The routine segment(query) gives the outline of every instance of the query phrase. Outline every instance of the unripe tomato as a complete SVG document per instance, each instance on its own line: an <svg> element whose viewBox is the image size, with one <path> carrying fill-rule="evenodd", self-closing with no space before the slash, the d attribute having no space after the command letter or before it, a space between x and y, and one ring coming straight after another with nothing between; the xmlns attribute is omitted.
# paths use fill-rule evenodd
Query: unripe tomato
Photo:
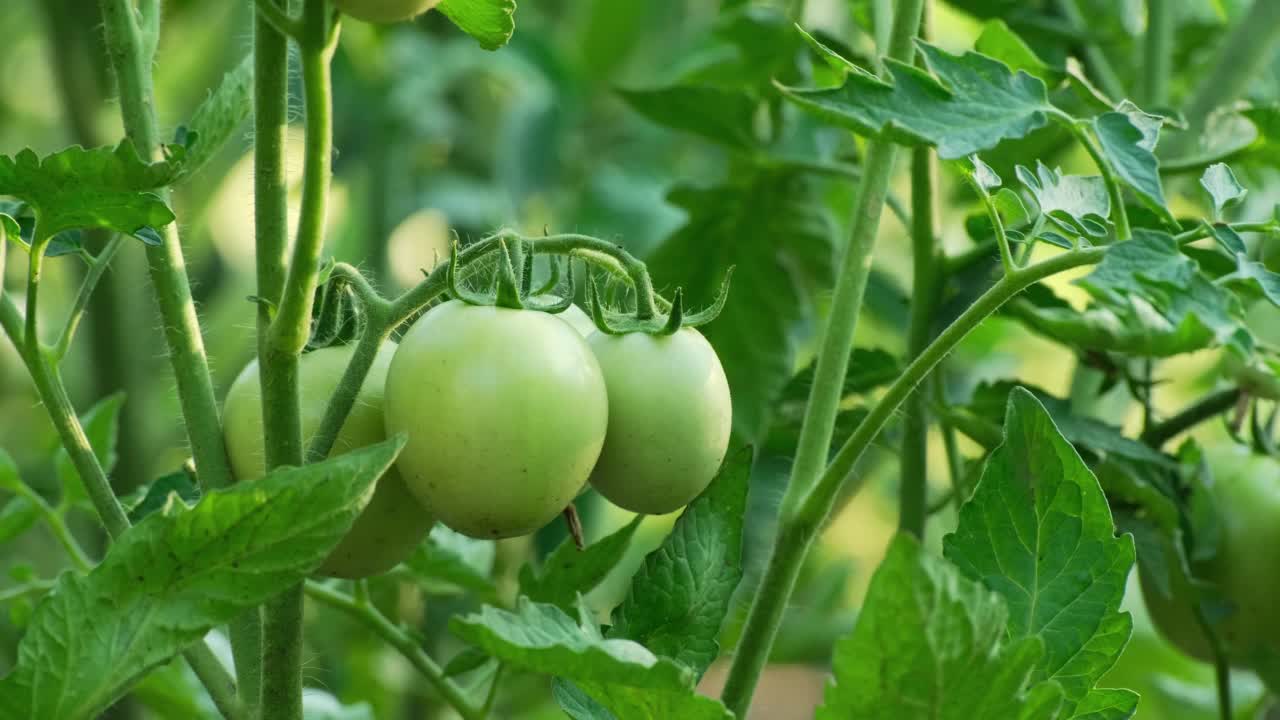
<svg viewBox="0 0 1280 720"><path fill-rule="evenodd" d="M454 300L431 309L403 337L388 372L385 409L388 432L406 432L409 441L396 462L411 492L450 528L473 537L496 538L525 535L552 521L583 488L604 442L609 403L601 370L587 343L564 321L544 312L472 305Z"/></svg>
<svg viewBox="0 0 1280 720"><path fill-rule="evenodd" d="M409 556L425 536L434 520L410 494L401 476L392 468L378 482L374 495L345 538L335 548L316 573L335 577L360 578L385 572ZM223 417L226 448L235 476L242 480L257 478L265 473L265 460L259 367L256 359L241 372L228 391ZM396 346L387 342L381 349L333 446L334 455L386 440L383 418L383 386ZM299 360L299 398L303 439L308 441L318 428L329 400L354 352L352 347L332 347L305 354Z"/></svg>
<svg viewBox="0 0 1280 720"><path fill-rule="evenodd" d="M732 413L729 387L723 368L713 348L698 331L686 327L667 337L635 333L617 336L597 332L587 339L603 370L609 393L608 437L590 480L593 487L617 506L639 513L662 514L675 511L697 497L713 480L725 456L731 431Z"/></svg>
<svg viewBox="0 0 1280 720"><path fill-rule="evenodd" d="M1221 530L1218 552L1213 559L1191 563L1193 576L1213 584L1234 609L1216 629L1235 666L1244 666L1259 650L1280 651L1280 554L1275 550L1280 547L1280 461L1252 453L1243 446L1224 446L1207 449L1206 455L1214 480L1211 490ZM1192 604L1195 598L1190 588L1174 588L1173 598L1162 596L1149 577L1142 576L1143 593L1153 622L1163 635L1184 652L1210 663L1213 659L1209 643L1195 616Z"/></svg>
<svg viewBox="0 0 1280 720"><path fill-rule="evenodd" d="M411 19L438 5L441 0L334 0L335 6L344 13L357 19L373 23L394 23Z"/></svg>
<svg viewBox="0 0 1280 720"><path fill-rule="evenodd" d="M555 315L571 326L581 336L585 338L596 332L597 329L591 317L581 308L575 304L570 304L566 309Z"/></svg>

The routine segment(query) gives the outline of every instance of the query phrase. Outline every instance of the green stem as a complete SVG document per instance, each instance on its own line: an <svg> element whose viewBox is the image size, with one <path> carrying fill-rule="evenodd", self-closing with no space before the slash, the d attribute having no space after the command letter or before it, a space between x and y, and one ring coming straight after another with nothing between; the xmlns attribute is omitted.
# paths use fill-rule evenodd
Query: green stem
<svg viewBox="0 0 1280 720"><path fill-rule="evenodd" d="M1083 53L1087 63L1092 72L1092 78L1105 95L1113 101L1124 98L1126 93L1118 75L1102 48L1084 39ZM1092 37L1087 29L1089 25L1079 7L1077 0L1058 0L1058 6L1061 13L1073 30L1086 39Z"/></svg>
<svg viewBox="0 0 1280 720"><path fill-rule="evenodd" d="M223 444L218 408L199 324L189 286L177 222L163 227L161 245L146 247L148 266L177 384L179 399L200 481L205 489L223 487L231 483L231 475ZM126 134L145 157L158 148L150 56L139 20L131 0L101 0L108 54L116 76L121 112ZM158 23L158 9L148 21ZM159 195L167 201L170 193L163 189Z"/></svg>
<svg viewBox="0 0 1280 720"><path fill-rule="evenodd" d="M951 497L957 514L966 500L967 489L963 482L965 474L963 458L959 449L956 429L945 416L945 412L950 407L946 397L943 374L941 365L933 372L933 392L935 405L944 411L944 415L939 415L938 422L944 445L949 477L952 487Z"/></svg>
<svg viewBox="0 0 1280 720"><path fill-rule="evenodd" d="M1273 220L1262 222L1229 223L1229 227L1238 233L1272 233L1280 231L1280 223ZM1202 224L1194 228L1175 235L1175 240L1181 245L1186 245L1210 237L1211 229L1208 225Z"/></svg>
<svg viewBox="0 0 1280 720"><path fill-rule="evenodd" d="M1172 0L1147 0L1147 25L1145 37L1145 56L1143 65L1144 79L1144 99L1147 106L1154 108L1166 106L1169 101L1169 84L1173 75L1172 62L1175 28L1175 18L1176 8Z"/></svg>
<svg viewBox="0 0 1280 720"><path fill-rule="evenodd" d="M936 235L934 190L936 186L937 164L933 149L925 147L911 150L913 281L907 336L906 359L914 358L922 352L932 338L933 322L937 313L940 280L938 273L940 254ZM928 482L928 438L930 419L927 395L921 392L913 394L906 402L900 465L899 530L923 539L925 530ZM921 28L921 37L927 37L928 16L927 9Z"/></svg>
<svg viewBox="0 0 1280 720"><path fill-rule="evenodd" d="M1107 188L1112 206L1112 216L1116 225L1117 239L1123 241L1130 239L1132 235L1121 185L1115 175L1114 170L1092 137L1086 123L1080 122L1064 114L1054 114L1054 118L1067 128L1088 153L1099 171Z"/></svg>
<svg viewBox="0 0 1280 720"><path fill-rule="evenodd" d="M465 720L482 720L485 714L469 700L463 690L445 676L439 665L423 651L416 640L389 620L372 605L359 602L354 598L316 582L306 582L306 593L311 599L348 614L365 625L387 643L401 653L454 709Z"/></svg>
<svg viewBox="0 0 1280 720"><path fill-rule="evenodd" d="M942 359L975 328L1009 299L1036 282L1069 269L1100 262L1107 249L1096 247L1070 251L1005 275L944 330L909 365L884 394L840 449L816 485L790 513L785 506L778 533L761 585L754 598L730 672L724 697L731 710L743 716L754 680L765 662L804 559L820 529L829 517L838 497L851 497L856 488L851 472L857 461L905 399ZM752 676L751 682L733 679Z"/></svg>
<svg viewBox="0 0 1280 720"><path fill-rule="evenodd" d="M53 350L53 358L60 360L65 357L91 297L107 267L124 242L124 236L114 233L91 264L83 279L63 329Z"/></svg>
<svg viewBox="0 0 1280 720"><path fill-rule="evenodd" d="M1189 128L1172 143L1171 156L1183 156L1188 147L1199 140L1207 119L1214 110L1241 96L1271 59L1280 37L1280 3L1260 0L1252 3L1219 44L1211 69L1200 77L1185 106L1184 114Z"/></svg>
<svg viewBox="0 0 1280 720"><path fill-rule="evenodd" d="M14 489L15 493L23 497L35 506L54 535L72 561L78 571L85 574L92 569L93 563L75 538L67 525L63 516L58 510L51 506L35 491L23 483L19 483Z"/></svg>
<svg viewBox="0 0 1280 720"><path fill-rule="evenodd" d="M1220 720L1232 720L1234 716L1232 696L1230 659L1219 636L1200 603L1196 603L1194 607L1195 618L1210 646L1213 661L1218 699L1219 715Z"/></svg>
<svg viewBox="0 0 1280 720"><path fill-rule="evenodd" d="M1235 407L1241 395L1240 388L1228 388L1207 395L1169 418L1146 429L1140 437L1141 441L1153 447L1158 448L1171 439L1195 426Z"/></svg>
<svg viewBox="0 0 1280 720"><path fill-rule="evenodd" d="M827 320L789 484L781 509L785 518L793 515L801 499L816 482L827 460L853 339L870 268L878 228L896 153L896 146L889 140L876 140L869 144L849 241L842 251L830 314ZM782 561L780 566L771 565L765 582L757 592L722 694L726 706L739 717L745 717L770 650L800 566L787 557L779 558L776 550L790 538L800 538L812 534L791 527L784 518L776 543L774 559ZM889 57L909 64L914 56L914 40L926 0L902 0L897 6L888 45Z"/></svg>

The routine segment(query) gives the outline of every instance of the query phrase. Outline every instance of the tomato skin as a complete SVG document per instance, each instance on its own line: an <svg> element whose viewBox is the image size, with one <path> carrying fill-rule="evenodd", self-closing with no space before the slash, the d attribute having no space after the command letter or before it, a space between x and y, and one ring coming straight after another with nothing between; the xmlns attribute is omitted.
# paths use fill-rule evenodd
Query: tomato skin
<svg viewBox="0 0 1280 720"><path fill-rule="evenodd" d="M429 10L439 4L443 0L334 0L335 6L344 13L354 18L368 22L386 24L409 20Z"/></svg>
<svg viewBox="0 0 1280 720"><path fill-rule="evenodd" d="M529 534L556 518L583 488L604 442L608 405L605 383L597 362L586 342L564 321L547 313L488 306L471 306L455 299L430 310L405 334L388 371L385 411L388 432L406 432L409 441L396 462L411 492L450 528L473 537L500 538Z"/></svg>
<svg viewBox="0 0 1280 720"><path fill-rule="evenodd" d="M361 578L386 572L409 556L425 536L435 520L413 498L400 475L392 468L378 482L373 496L344 539L335 548L316 574L346 578ZM228 391L224 412L224 438L234 475L241 480L261 477L265 471L265 461L259 368L256 358L241 372ZM386 440L383 418L383 385L396 346L387 342L380 350L347 419L335 440L334 454ZM305 354L299 361L300 410L303 438L309 440L318 428L330 396L335 389L354 351L352 347L332 347Z"/></svg>
<svg viewBox="0 0 1280 720"><path fill-rule="evenodd" d="M1235 666L1245 666L1259 648L1280 653L1280 602L1276 601L1280 588L1280 504L1280 461L1251 453L1247 448L1233 445L1209 448L1205 454L1215 479L1211 490L1221 527L1219 550L1214 559L1192 561L1193 576L1213 584L1235 609L1217 628ZM1142 575L1143 594L1154 624L1166 638L1186 653L1207 662L1214 661L1209 644L1193 612L1191 588L1174 588L1173 598L1162 596L1151 580Z"/></svg>
<svg viewBox="0 0 1280 720"><path fill-rule="evenodd" d="M577 333L585 339L597 331L594 322L588 314L576 304L570 304L567 308L556 316L571 326Z"/></svg>
<svg viewBox="0 0 1280 720"><path fill-rule="evenodd" d="M698 496L713 480L725 456L731 432L732 410L728 381L714 349L698 331L686 327L667 337L636 333L617 336L597 332L587 339L603 370L609 393L609 422L606 443L591 478L591 485L615 505L637 513L664 514L677 510Z"/></svg>

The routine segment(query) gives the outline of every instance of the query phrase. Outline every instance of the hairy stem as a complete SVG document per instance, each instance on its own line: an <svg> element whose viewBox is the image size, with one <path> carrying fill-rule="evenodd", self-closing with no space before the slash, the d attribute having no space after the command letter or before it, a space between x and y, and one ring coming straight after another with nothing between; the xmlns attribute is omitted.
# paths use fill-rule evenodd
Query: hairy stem
<svg viewBox="0 0 1280 720"><path fill-rule="evenodd" d="M794 513L800 501L817 480L828 456L852 342L871 264L876 237L897 148L890 140L876 140L869 144L853 219L851 236L841 255L831 309L824 332L789 485L781 508L785 517ZM800 566L788 560L773 570L757 593L722 694L726 706L739 717L745 717L757 683L766 661ZM914 42L926 0L904 0L897 5L888 44L888 56L908 64L914 58ZM775 549L787 538L807 534L797 533L783 520Z"/></svg>
<svg viewBox="0 0 1280 720"><path fill-rule="evenodd" d="M1207 395L1177 413L1173 416L1146 429L1140 437L1141 441L1153 447L1158 448L1171 439L1197 425L1233 408L1239 400L1241 393L1240 388L1228 388Z"/></svg>

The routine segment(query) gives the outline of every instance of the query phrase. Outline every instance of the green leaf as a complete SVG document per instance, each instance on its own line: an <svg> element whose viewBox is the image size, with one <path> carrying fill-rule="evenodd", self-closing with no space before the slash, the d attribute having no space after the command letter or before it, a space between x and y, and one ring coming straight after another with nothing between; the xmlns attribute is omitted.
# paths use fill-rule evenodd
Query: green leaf
<svg viewBox="0 0 1280 720"><path fill-rule="evenodd" d="M862 394L896 380L902 374L902 363L898 358L882 348L867 348L855 347L851 352L842 389L843 396ZM816 370L816 360L796 374L789 383L782 397L788 402L806 403L812 387Z"/></svg>
<svg viewBox="0 0 1280 720"><path fill-rule="evenodd" d="M475 539L465 536L437 523L431 530L426 541L418 547L404 564L414 578L430 593L446 594L462 590L477 593L486 598L495 598L496 588L491 577L496 555L496 548L493 541Z"/></svg>
<svg viewBox="0 0 1280 720"><path fill-rule="evenodd" d="M521 596L513 612L485 606L477 613L452 619L449 627L454 634L506 663L532 672L549 674L571 681L620 720L649 720L653 718L688 718L692 720L726 720L732 716L718 701L696 694L693 689L694 673L671 660L658 657L641 645L628 640L602 638L592 620L579 624L554 605L535 603Z"/></svg>
<svg viewBox="0 0 1280 720"><path fill-rule="evenodd" d="M848 59L832 48L822 42L797 24L796 29L808 46L833 70L837 71L841 77L848 73L855 73L874 76Z"/></svg>
<svg viewBox="0 0 1280 720"><path fill-rule="evenodd" d="M579 594L585 594L597 586L623 557L643 517L638 516L619 530L581 550L569 539L564 540L543 562L540 572L536 572L528 565L522 568L520 575L520 591L536 602L551 603L567 611L572 611Z"/></svg>
<svg viewBox="0 0 1280 720"><path fill-rule="evenodd" d="M517 6L515 0L443 0L436 8L458 27L477 41L485 50L496 50L507 44L515 30L514 15Z"/></svg>
<svg viewBox="0 0 1280 720"><path fill-rule="evenodd" d="M975 494L962 509L956 532L944 538L944 553L964 574L1000 594L1009 606L1008 631L1012 639L1034 638L1042 641L1045 654L1036 664L1035 679L1058 682L1070 707L1083 700L1118 657L1131 632L1131 619L1119 610L1129 572L1136 558L1132 536L1116 537L1110 509L1098 481L1075 450L1058 431L1047 411L1031 393L1018 387L1009 394L1004 443L991 454Z"/></svg>
<svg viewBox="0 0 1280 720"><path fill-rule="evenodd" d="M687 303L710 303L730 266L734 267L733 287L718 319L702 329L723 363L733 393L734 429L744 442L759 443L767 432L779 396L793 375L801 347L811 336L816 323L814 304L832 281L834 222L820 200L820 184L800 171L759 169L706 189L679 185L668 194L668 201L688 214L685 223L648 257L650 273L668 288L682 287Z"/></svg>
<svg viewBox="0 0 1280 720"><path fill-rule="evenodd" d="M1215 219L1221 219L1223 209L1241 201L1247 193L1246 189L1239 183L1229 166L1223 163L1216 163L1207 167L1200 179L1200 183L1210 195L1213 202Z"/></svg>
<svg viewBox="0 0 1280 720"><path fill-rule="evenodd" d="M1202 221L1217 244L1221 247L1233 258L1238 254L1247 253L1247 248L1242 237L1229 225L1224 223L1208 223Z"/></svg>
<svg viewBox="0 0 1280 720"><path fill-rule="evenodd" d="M321 564L369 500L375 479L387 469L403 444L402 437L301 468L284 468L257 480L210 493L191 509L175 503L126 531L112 545L103 561L87 575L64 573L36 611L19 646L16 667L0 683L0 718L30 720L80 720L102 710L146 673L220 625L304 579Z"/></svg>
<svg viewBox="0 0 1280 720"><path fill-rule="evenodd" d="M1052 682L1032 686L1031 673L1044 652L1039 637L1006 637L1007 608L999 595L965 578L949 563L926 553L915 539L902 533L895 538L873 578L853 632L837 641L833 657L834 682L828 686L823 706L817 711L816 720L971 720L975 718L1055 718L1062 691Z"/></svg>
<svg viewBox="0 0 1280 720"><path fill-rule="evenodd" d="M1040 213L1061 229L1074 236L1088 239L1105 237L1108 232L1111 204L1105 183L1101 177L1095 176L1062 175L1060 171L1050 169L1038 160L1035 174L1021 165L1016 166L1015 171L1019 179L1031 193L1040 209Z"/></svg>
<svg viewBox="0 0 1280 720"><path fill-rule="evenodd" d="M139 157L131 142L126 140L115 147L89 149L73 146L42 158L27 148L12 157L0 156L0 195L14 196L26 202L38 218L40 237L50 238L66 230L93 228L103 228L132 235L145 228L161 227L173 221L175 215L154 191L172 182L176 167L166 162L148 163Z"/></svg>
<svg viewBox="0 0 1280 720"><path fill-rule="evenodd" d="M660 548L649 554L633 579L628 596L614 614L609 637L635 640L662 657L671 658L700 676L719 654L717 639L731 599L743 574L741 562L743 520L753 451L748 446L730 455L709 488L687 507Z"/></svg>
<svg viewBox="0 0 1280 720"><path fill-rule="evenodd" d="M1024 73L1014 74L1005 64L973 51L956 56L921 41L920 50L932 75L912 66L887 60L893 83L886 83L868 74L850 74L842 87L834 89L804 89L781 87L782 92L798 105L831 123L871 137L883 135L901 143L934 145L943 159L959 159L992 147L1005 139L1022 137L1046 124L1048 112L1052 111L1043 81Z"/></svg>
<svg viewBox="0 0 1280 720"><path fill-rule="evenodd" d="M1080 702L1071 718L1075 720L1127 720L1135 715L1139 700L1139 695L1131 690L1123 689L1094 689Z"/></svg>
<svg viewBox="0 0 1280 720"><path fill-rule="evenodd" d="M686 85L644 90L620 90L620 94L632 108L651 121L672 129L688 132L735 149L744 150L756 147L759 143L754 133L754 118L758 103L745 92L738 90Z"/></svg>
<svg viewBox="0 0 1280 720"><path fill-rule="evenodd" d="M233 69L225 74L218 88L195 110L185 131L192 140L184 144L187 150L181 166L182 177L189 176L205 165L224 145L247 119L252 111L253 58L250 53Z"/></svg>
<svg viewBox="0 0 1280 720"><path fill-rule="evenodd" d="M151 483L140 487L127 498L122 498L122 503L127 509L130 522L136 524L147 516L164 508L170 501L171 496L188 505L196 503L201 493L192 476L183 469L160 477Z"/></svg>
<svg viewBox="0 0 1280 720"><path fill-rule="evenodd" d="M1135 124L1135 116L1120 112L1109 112L1096 117L1093 124L1103 154L1114 169L1118 178L1135 191L1146 206L1168 225L1176 227L1176 222L1166 204L1159 173L1159 163L1153 151L1155 146L1155 131L1147 124L1139 121Z"/></svg>
<svg viewBox="0 0 1280 720"><path fill-rule="evenodd" d="M469 672L477 669L491 660L490 656L483 651L473 647L468 647L457 654L446 664L442 671L443 677L451 677Z"/></svg>
<svg viewBox="0 0 1280 720"><path fill-rule="evenodd" d="M118 434L120 409L125 399L124 393L115 393L102 399L79 418L103 472L109 474L117 461L116 448ZM61 483L63 504L88 506L88 498L78 472L64 448L60 444L54 454L55 467Z"/></svg>
<svg viewBox="0 0 1280 720"><path fill-rule="evenodd" d="M12 492L17 492L23 484L18 471L16 463L4 448L0 448L0 489L6 490Z"/></svg>
<svg viewBox="0 0 1280 720"><path fill-rule="evenodd" d="M29 499L21 496L9 498L0 510L0 543L7 542L25 532L33 526L41 516L39 507Z"/></svg>
<svg viewBox="0 0 1280 720"><path fill-rule="evenodd" d="M1026 42L1009 28L1003 20L995 19L984 24L982 31L974 45L975 51L1004 63L1014 72L1025 72L1038 78L1051 87L1061 82L1065 74L1062 70L1052 68L1044 62Z"/></svg>
<svg viewBox="0 0 1280 720"><path fill-rule="evenodd" d="M1223 283L1233 287L1243 286L1258 290L1270 303L1280 306L1280 275L1269 270L1263 263L1251 260L1243 253L1235 253L1236 267L1235 271L1218 279L1218 283Z"/></svg>

